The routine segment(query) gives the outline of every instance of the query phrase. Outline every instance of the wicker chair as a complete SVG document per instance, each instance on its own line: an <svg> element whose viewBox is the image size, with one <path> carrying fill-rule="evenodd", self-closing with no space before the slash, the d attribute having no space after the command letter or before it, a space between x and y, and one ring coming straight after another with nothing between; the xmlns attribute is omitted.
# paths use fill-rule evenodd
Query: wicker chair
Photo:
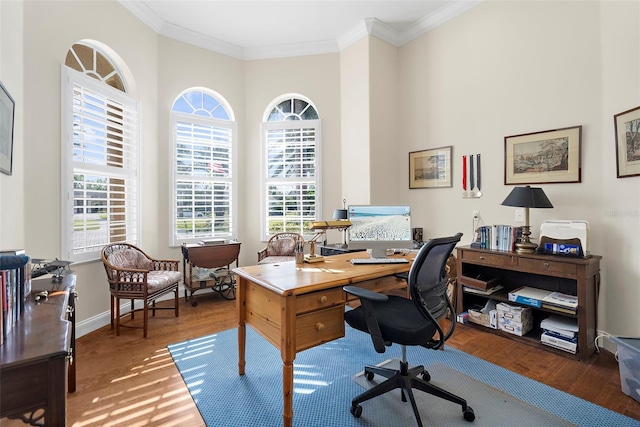
<svg viewBox="0 0 640 427"><path fill-rule="evenodd" d="M150 257L140 249L133 245L125 243L118 243L105 246L100 254L104 265L108 280L111 297L111 330L115 324L116 335L120 334L121 318L129 314L132 320L136 311L143 311L143 336L147 338L149 305L151 305L152 316L155 316L155 310L163 310L170 309L175 311L175 316L179 317L179 308L178 287L183 275L179 270L179 260L159 260ZM155 303L158 298L172 292L174 293L174 307L156 307ZM120 314L120 299L130 300L131 308L129 312ZM135 300L140 300L144 303L142 308L135 309L134 304ZM121 326L140 328L129 324L124 324Z"/></svg>
<svg viewBox="0 0 640 427"><path fill-rule="evenodd" d="M295 259L295 251L300 241L303 246L305 244L303 236L297 233L287 232L274 234L268 241L266 247L259 251L258 252L258 263L263 264L288 261Z"/></svg>

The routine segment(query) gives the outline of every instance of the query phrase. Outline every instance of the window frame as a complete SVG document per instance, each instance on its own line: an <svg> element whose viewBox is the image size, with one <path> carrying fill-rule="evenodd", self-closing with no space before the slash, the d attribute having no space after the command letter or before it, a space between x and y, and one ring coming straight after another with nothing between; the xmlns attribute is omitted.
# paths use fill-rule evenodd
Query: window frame
<svg viewBox="0 0 640 427"><path fill-rule="evenodd" d="M126 93L112 87L103 82L62 64L61 69L61 187L62 194L61 207L61 249L62 257L75 263L99 260L103 245L118 241L124 241L139 246L141 231L141 220L140 163L141 155L140 102ZM127 158L128 167L116 168L106 165L74 161L74 88L76 84L115 101L132 113L133 127L128 127L123 133L130 136L126 139L132 142L131 158ZM74 252L75 231L74 220L75 210L74 181L73 177L77 171L99 175L104 175L133 182L133 191L125 190L127 195L134 196L126 198L125 228L125 239L113 239L107 236L107 241L95 246L95 250L89 250L76 254ZM107 201L117 199L107 198Z"/></svg>

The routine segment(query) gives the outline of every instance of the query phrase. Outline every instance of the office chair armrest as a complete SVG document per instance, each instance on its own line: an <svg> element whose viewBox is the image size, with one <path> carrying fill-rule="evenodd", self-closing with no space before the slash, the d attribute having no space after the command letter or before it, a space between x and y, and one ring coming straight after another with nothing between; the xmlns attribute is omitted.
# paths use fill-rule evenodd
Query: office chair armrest
<svg viewBox="0 0 640 427"><path fill-rule="evenodd" d="M379 324L378 323L373 305L375 303L383 303L388 301L390 299L385 295L355 286L346 286L342 289L348 293L357 297L360 299L361 307L364 311L364 315L368 331L375 349L379 353L384 353L387 342L383 339Z"/></svg>
<svg viewBox="0 0 640 427"><path fill-rule="evenodd" d="M384 302L388 301L388 297L386 295L368 290L357 286L344 286L343 289L346 292L357 297L362 300L367 300L377 302Z"/></svg>

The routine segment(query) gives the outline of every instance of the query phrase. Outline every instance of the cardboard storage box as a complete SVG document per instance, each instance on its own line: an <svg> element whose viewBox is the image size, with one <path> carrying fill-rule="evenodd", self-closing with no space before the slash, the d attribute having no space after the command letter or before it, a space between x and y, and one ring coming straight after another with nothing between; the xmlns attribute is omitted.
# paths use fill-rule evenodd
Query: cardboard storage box
<svg viewBox="0 0 640 427"><path fill-rule="evenodd" d="M640 403L640 338L629 338L611 337L612 341L617 344L617 348L621 385L622 391Z"/></svg>
<svg viewBox="0 0 640 427"><path fill-rule="evenodd" d="M473 306L468 309L468 321L490 328L497 329L497 310L495 309L496 305L493 300L488 300L484 307L480 306Z"/></svg>
<svg viewBox="0 0 640 427"><path fill-rule="evenodd" d="M531 318L526 319L524 322L518 322L498 316L498 329L503 331L514 335L523 336L532 329L533 325L533 319Z"/></svg>
<svg viewBox="0 0 640 427"><path fill-rule="evenodd" d="M498 311L498 315L499 319L501 318L521 323L525 322L533 317L532 310L531 308L512 305L505 303L498 303L496 307Z"/></svg>

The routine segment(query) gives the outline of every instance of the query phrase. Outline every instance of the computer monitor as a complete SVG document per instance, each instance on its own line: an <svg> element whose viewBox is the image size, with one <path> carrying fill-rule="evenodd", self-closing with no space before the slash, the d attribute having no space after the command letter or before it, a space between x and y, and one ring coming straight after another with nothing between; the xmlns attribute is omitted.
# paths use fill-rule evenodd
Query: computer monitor
<svg viewBox="0 0 640 427"><path fill-rule="evenodd" d="M403 248L413 248L413 243L410 213L411 208L407 205L349 205L348 210L348 218L352 224L348 231L348 246L352 249L370 249L372 258L381 258L386 257L388 249Z"/></svg>

